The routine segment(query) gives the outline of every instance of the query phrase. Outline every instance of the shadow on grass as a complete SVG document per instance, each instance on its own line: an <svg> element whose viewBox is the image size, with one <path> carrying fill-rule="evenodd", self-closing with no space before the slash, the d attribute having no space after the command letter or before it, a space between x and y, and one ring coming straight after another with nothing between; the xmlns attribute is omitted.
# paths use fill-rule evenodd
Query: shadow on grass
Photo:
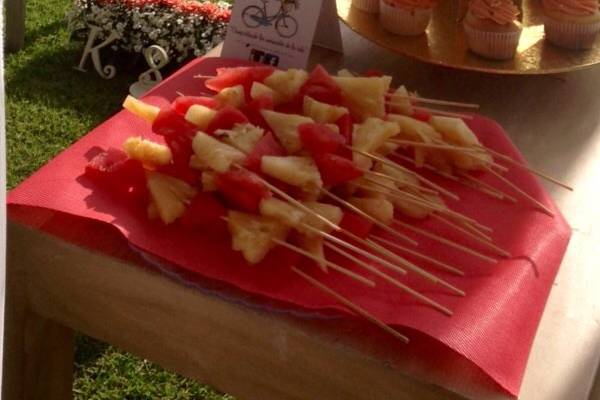
<svg viewBox="0 0 600 400"><path fill-rule="evenodd" d="M104 353L109 348L107 344L87 336L79 335L76 340L75 366L76 372L80 371L95 363Z"/></svg>

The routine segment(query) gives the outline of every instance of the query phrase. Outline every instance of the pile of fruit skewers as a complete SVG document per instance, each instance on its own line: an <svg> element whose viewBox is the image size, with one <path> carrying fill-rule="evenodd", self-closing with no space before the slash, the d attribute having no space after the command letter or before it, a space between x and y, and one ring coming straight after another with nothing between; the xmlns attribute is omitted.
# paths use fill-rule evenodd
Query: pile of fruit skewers
<svg viewBox="0 0 600 400"><path fill-rule="evenodd" d="M517 203L519 198L552 217L552 211L502 176L508 170L501 162L524 168L570 190L568 186L534 170L508 156L483 146L464 120L471 116L417 106L417 103L472 108L476 105L421 98L402 87L391 89L391 77L373 73L361 77L344 70L334 77L319 65L311 72L295 69L284 71L262 66L219 69L214 77L199 76L216 95L212 97L180 95L170 106L159 108L128 96L123 108L151 123L153 132L164 138L164 145L141 137L128 137L121 150L110 149L95 156L86 167L87 176L144 203L149 218L194 229L228 230L234 251L239 251L249 264L257 264L277 246L309 259L325 271L331 271L373 288L375 281L327 259L326 251L340 256L427 305L449 316L453 311L402 282L400 276L410 272L455 295L465 296L462 290L403 256L408 256L458 276L464 273L458 268L418 250L416 241L404 233L408 231L438 242L490 264L510 254L492 242L491 229L472 218L451 209L444 199L459 200L457 195L419 173L425 169L496 198ZM405 342L409 339L294 265L297 276ZM414 219L434 218L477 243L479 250L409 223ZM475 177L473 171L489 172L514 193L510 194ZM383 238L378 232L385 232L396 240ZM400 214L410 219L396 218Z"/></svg>

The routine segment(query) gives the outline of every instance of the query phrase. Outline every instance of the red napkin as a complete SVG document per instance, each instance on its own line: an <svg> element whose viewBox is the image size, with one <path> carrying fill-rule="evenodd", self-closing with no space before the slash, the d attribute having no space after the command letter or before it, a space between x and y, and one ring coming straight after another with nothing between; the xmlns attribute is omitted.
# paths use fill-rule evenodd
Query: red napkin
<svg viewBox="0 0 600 400"><path fill-rule="evenodd" d="M517 205L497 200L454 182L432 178L461 197L459 202L448 200L449 206L492 228L495 243L512 254L511 258L492 264L417 236L420 250L462 269L467 273L463 278L436 270L437 275L466 291L467 297L458 297L411 274L400 279L453 310L455 315L448 317L402 294L398 289L360 270L355 270L377 281L377 289L371 289L333 273L327 274L308 266L306 271L412 338L410 345L390 344L412 374L476 397L488 392L502 393L514 396L518 393L530 349L547 297L570 238L570 228L536 179L520 169L511 169L506 177L557 213L554 219L521 201ZM9 193L8 204L45 208L111 224L120 230L130 243L173 264L182 271L232 285L246 292L307 310L325 311L334 309L350 318L355 317L349 311L293 274L285 263L273 256L258 266L247 266L239 254L230 250L229 239L216 237L200 232L191 234L176 226L166 226L146 220L145 209L127 206L115 200L83 175L85 164L98 148L120 147L125 138L136 134L158 140L147 123L123 110L96 128L39 170ZM150 92L143 100L159 106L173 99L178 91L189 96L208 92L194 75L214 75L216 68L243 65L241 61L206 58L192 61ZM469 124L485 145L517 158L523 159L497 123L481 117L475 117ZM444 233L462 243L477 244L433 220L412 222L419 226ZM511 192L489 174L482 174L479 178ZM380 235L395 241L389 234Z"/></svg>

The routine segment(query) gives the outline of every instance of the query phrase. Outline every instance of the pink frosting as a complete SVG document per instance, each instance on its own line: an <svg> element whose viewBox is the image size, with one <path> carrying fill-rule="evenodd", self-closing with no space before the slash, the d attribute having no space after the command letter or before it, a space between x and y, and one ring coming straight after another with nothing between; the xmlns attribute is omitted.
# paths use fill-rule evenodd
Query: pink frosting
<svg viewBox="0 0 600 400"><path fill-rule="evenodd" d="M516 19L519 14L519 10L513 2L512 0L471 0L469 4L469 9L472 14L481 19L489 19L501 25L505 25L510 23Z"/></svg>
<svg viewBox="0 0 600 400"><path fill-rule="evenodd" d="M383 0L392 6L396 7L410 10L421 9L433 8L436 4L438 0Z"/></svg>
<svg viewBox="0 0 600 400"><path fill-rule="evenodd" d="M542 0L544 7L549 11L558 12L573 16L586 16L591 15L597 12L599 8L598 0Z"/></svg>

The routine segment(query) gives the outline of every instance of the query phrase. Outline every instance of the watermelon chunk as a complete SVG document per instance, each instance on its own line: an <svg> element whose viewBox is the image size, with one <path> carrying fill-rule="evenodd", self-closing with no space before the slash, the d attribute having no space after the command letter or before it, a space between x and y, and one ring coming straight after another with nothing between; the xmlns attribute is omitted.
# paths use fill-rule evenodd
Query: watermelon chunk
<svg viewBox="0 0 600 400"><path fill-rule="evenodd" d="M197 129L194 125L185 120L184 116L176 111L173 107L169 106L168 107L162 108L158 114L152 125L153 132L164 137L187 136L193 136L193 135Z"/></svg>
<svg viewBox="0 0 600 400"><path fill-rule="evenodd" d="M343 99L341 90L325 69L321 65L317 65L313 70L306 81L300 89L300 97L302 101L305 95L321 102L334 105L341 105Z"/></svg>
<svg viewBox="0 0 600 400"><path fill-rule="evenodd" d="M253 82L258 82L262 83L266 78L272 74L275 69L274 67L264 66L257 66L253 67L221 68L217 69L217 76L206 81L205 85L210 89L218 92L226 88L241 85L244 87L244 91L248 94L250 93Z"/></svg>
<svg viewBox="0 0 600 400"><path fill-rule="evenodd" d="M216 130L223 129L232 129L235 124L243 124L249 122L248 118L242 112L231 106L226 106L217 112L206 129L206 133L212 135Z"/></svg>
<svg viewBox="0 0 600 400"><path fill-rule="evenodd" d="M412 114L411 117L424 122L429 122L431 119L432 115L427 111L419 109L414 109Z"/></svg>
<svg viewBox="0 0 600 400"><path fill-rule="evenodd" d="M244 163L245 167L252 171L261 172L261 160L263 156L282 156L286 155L286 151L277 141L272 133L268 131L256 144L251 152L247 156Z"/></svg>
<svg viewBox="0 0 600 400"><path fill-rule="evenodd" d="M306 123L298 126L298 133L304 148L310 152L314 156L321 155L327 153L334 153L338 150L340 146L346 143L346 141L344 137L325 124L315 123Z"/></svg>
<svg viewBox="0 0 600 400"><path fill-rule="evenodd" d="M361 177L364 173L352 162L354 161L338 155L328 153L315 157L315 161L319 170L324 185L333 186Z"/></svg>
<svg viewBox="0 0 600 400"><path fill-rule="evenodd" d="M343 217L340 223L341 228L348 231L361 238L366 238L370 233L373 227L373 223L372 222L357 214L352 212L344 212Z"/></svg>
<svg viewBox="0 0 600 400"><path fill-rule="evenodd" d="M269 96L262 96L248 102L240 109L243 113L253 125L260 127L266 130L271 130L268 124L265 120L261 113L263 109L273 110L274 106L273 99Z"/></svg>
<svg viewBox="0 0 600 400"><path fill-rule="evenodd" d="M206 107L214 109L218 108L218 102L214 98L202 96L180 96L174 100L171 106L177 113L183 116L187 113L188 109L193 105L202 105Z"/></svg>
<svg viewBox="0 0 600 400"><path fill-rule="evenodd" d="M212 233L216 230L223 233L227 233L227 224L223 218L227 213L226 208L212 195L208 193L199 192L193 199L179 221L182 226L189 228L198 228L208 230Z"/></svg>
<svg viewBox="0 0 600 400"><path fill-rule="evenodd" d="M236 170L218 174L215 176L215 183L218 188L223 194L228 203L234 207L246 212L255 213L259 212L259 205L261 200L270 196L271 194L269 190L264 184L255 174L244 170Z"/></svg>
<svg viewBox="0 0 600 400"><path fill-rule="evenodd" d="M352 117L348 114L343 114L335 123L339 130L339 134L344 138L347 145L352 145L353 123ZM348 159L352 159L352 151L344 147L340 147L338 150L338 154Z"/></svg>

